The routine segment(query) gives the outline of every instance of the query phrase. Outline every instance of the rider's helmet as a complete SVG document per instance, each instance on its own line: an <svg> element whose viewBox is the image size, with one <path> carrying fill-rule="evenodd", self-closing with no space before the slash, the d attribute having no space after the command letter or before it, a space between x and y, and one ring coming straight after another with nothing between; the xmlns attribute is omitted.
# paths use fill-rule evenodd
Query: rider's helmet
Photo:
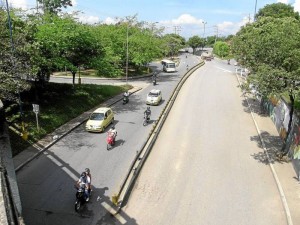
<svg viewBox="0 0 300 225"><path fill-rule="evenodd" d="M150 109L149 105L147 108L148 112Z"/></svg>
<svg viewBox="0 0 300 225"><path fill-rule="evenodd" d="M90 173L90 169L88 168L86 168L85 171L86 174L89 174Z"/></svg>
<svg viewBox="0 0 300 225"><path fill-rule="evenodd" d="M86 177L86 173L84 172L82 172L81 177L84 178Z"/></svg>
<svg viewBox="0 0 300 225"><path fill-rule="evenodd" d="M115 126L114 125L110 128L115 129Z"/></svg>

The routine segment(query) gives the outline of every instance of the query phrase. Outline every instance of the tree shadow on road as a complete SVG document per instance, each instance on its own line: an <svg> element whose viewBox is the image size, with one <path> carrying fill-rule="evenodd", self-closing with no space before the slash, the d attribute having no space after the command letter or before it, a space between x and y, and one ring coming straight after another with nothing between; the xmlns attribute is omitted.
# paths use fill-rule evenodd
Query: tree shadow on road
<svg viewBox="0 0 300 225"><path fill-rule="evenodd" d="M262 151L251 155L254 159L261 163L263 163L267 165L277 163L284 163L280 157L278 157L282 144L283 144L281 138L278 136L274 136L265 131L261 132L261 134L263 141L266 149L264 151L261 140L259 135L251 136L249 140L254 141L256 142L258 147L262 149Z"/></svg>
<svg viewBox="0 0 300 225"><path fill-rule="evenodd" d="M267 117L269 116L266 112L266 111L262 106L259 100L253 97L246 96L249 97L244 99L243 98L242 104L244 107L244 111L248 113L251 113L251 111L254 113L260 115L258 116ZM250 105L250 109L249 107L249 103Z"/></svg>

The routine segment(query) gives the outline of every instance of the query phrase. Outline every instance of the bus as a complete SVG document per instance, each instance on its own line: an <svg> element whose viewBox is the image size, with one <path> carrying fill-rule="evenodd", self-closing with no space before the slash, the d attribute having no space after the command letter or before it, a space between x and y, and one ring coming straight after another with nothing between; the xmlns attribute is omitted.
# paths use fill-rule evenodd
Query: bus
<svg viewBox="0 0 300 225"><path fill-rule="evenodd" d="M176 71L176 67L175 62L174 62L170 60L165 59L161 61L161 63L163 67L163 71L168 72L174 72Z"/></svg>

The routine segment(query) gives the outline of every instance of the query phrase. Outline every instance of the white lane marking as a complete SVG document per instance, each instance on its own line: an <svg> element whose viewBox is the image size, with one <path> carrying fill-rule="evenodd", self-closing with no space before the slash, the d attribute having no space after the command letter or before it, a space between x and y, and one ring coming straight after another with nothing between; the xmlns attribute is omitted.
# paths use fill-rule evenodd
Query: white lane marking
<svg viewBox="0 0 300 225"><path fill-rule="evenodd" d="M232 73L232 71L228 70L225 69L220 67L215 67L217 68L224 71L224 72L228 72Z"/></svg>

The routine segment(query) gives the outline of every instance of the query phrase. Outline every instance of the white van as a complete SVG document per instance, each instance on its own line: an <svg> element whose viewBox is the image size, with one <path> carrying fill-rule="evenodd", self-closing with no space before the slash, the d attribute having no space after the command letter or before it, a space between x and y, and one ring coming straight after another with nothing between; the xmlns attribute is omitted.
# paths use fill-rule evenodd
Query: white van
<svg viewBox="0 0 300 225"><path fill-rule="evenodd" d="M176 67L175 62L174 62L170 60L165 59L161 61L161 63L163 66L163 71L168 72L174 72L176 71Z"/></svg>

